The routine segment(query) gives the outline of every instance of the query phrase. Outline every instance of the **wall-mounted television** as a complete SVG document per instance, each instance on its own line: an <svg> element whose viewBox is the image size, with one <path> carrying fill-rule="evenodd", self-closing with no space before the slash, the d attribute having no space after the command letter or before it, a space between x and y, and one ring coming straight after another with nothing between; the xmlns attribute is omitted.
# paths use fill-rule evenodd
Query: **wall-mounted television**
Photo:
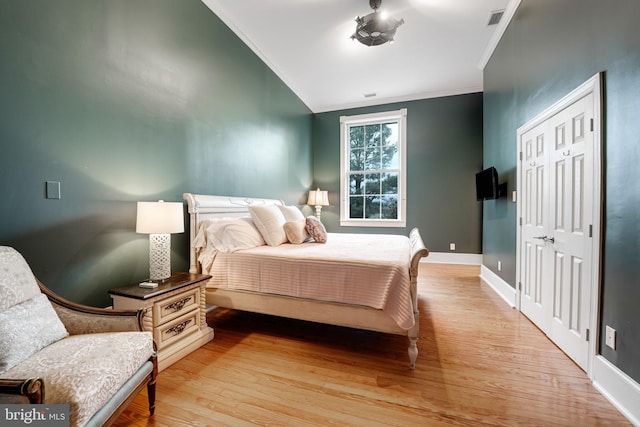
<svg viewBox="0 0 640 427"><path fill-rule="evenodd" d="M494 199L498 199L500 194L499 187L498 174L496 168L492 166L476 174L476 195L478 201Z"/></svg>

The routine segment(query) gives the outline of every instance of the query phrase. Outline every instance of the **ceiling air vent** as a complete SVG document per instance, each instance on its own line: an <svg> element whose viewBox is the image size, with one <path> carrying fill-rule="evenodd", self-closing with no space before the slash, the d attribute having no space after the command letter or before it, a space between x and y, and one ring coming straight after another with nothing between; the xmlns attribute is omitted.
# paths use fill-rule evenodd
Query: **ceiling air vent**
<svg viewBox="0 0 640 427"><path fill-rule="evenodd" d="M504 13L504 9L502 10L498 10L490 12L489 17L487 24L489 26L495 25L499 23Z"/></svg>

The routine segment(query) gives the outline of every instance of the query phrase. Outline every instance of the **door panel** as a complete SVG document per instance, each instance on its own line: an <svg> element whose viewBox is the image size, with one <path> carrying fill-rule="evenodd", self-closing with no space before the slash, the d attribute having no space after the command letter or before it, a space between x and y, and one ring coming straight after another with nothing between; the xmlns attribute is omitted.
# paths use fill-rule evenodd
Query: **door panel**
<svg viewBox="0 0 640 427"><path fill-rule="evenodd" d="M593 117L593 96L586 96L550 118L550 127L556 130L553 134L556 141L552 146L556 148L550 152L551 161L555 164L554 174L550 177L554 194L552 201L556 219L550 232L554 240L551 246L557 261L554 264L554 306L561 307L560 313L555 314L547 335L581 367L586 368L588 356L587 332L591 297L589 284L591 268L584 268L591 264L592 240L587 231L592 219L590 213L594 210L590 207L586 208L586 201L592 202L592 196L587 201L586 194L593 193L593 133L588 127Z"/></svg>
<svg viewBox="0 0 640 427"><path fill-rule="evenodd" d="M523 276L521 281L522 289L520 302L522 311L539 327L546 332L549 321L547 302L544 297L545 293L544 286L550 286L550 282L544 278L550 270L548 263L549 255L544 252L545 241L539 238L548 234L548 227L545 223L548 216L548 204L546 200L548 196L548 184L546 160L547 129L547 123L534 128L522 136L521 150L523 154L522 165L522 173L525 191L522 200L523 223L521 230L521 269Z"/></svg>

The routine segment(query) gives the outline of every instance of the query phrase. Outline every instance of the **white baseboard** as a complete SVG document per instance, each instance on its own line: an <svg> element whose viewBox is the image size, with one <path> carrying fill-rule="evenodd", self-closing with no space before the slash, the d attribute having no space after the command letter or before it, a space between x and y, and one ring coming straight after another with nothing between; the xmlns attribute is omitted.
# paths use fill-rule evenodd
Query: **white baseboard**
<svg viewBox="0 0 640 427"><path fill-rule="evenodd" d="M488 268L483 265L481 267L480 278L489 286L512 307L515 307L516 294L516 290L512 287L505 281Z"/></svg>
<svg viewBox="0 0 640 427"><path fill-rule="evenodd" d="M482 265L482 254L454 253L430 252L426 258L422 258L420 262L432 263L455 264L478 265Z"/></svg>
<svg viewBox="0 0 640 427"><path fill-rule="evenodd" d="M640 385L610 362L601 356L596 356L593 365L593 386L604 396L636 427L640 427Z"/></svg>

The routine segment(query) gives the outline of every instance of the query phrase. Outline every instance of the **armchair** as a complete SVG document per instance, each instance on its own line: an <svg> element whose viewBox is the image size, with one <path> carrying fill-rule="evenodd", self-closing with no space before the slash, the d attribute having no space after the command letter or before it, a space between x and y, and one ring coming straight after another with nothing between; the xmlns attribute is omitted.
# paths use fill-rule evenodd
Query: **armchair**
<svg viewBox="0 0 640 427"><path fill-rule="evenodd" d="M143 311L112 310L96 308L77 304L58 296L36 279L22 256L12 248L0 245L0 403L70 404L70 426L99 426L111 424L144 387L148 389L149 411L152 416L155 408L155 385L157 374L156 355L151 333L142 331Z"/></svg>

